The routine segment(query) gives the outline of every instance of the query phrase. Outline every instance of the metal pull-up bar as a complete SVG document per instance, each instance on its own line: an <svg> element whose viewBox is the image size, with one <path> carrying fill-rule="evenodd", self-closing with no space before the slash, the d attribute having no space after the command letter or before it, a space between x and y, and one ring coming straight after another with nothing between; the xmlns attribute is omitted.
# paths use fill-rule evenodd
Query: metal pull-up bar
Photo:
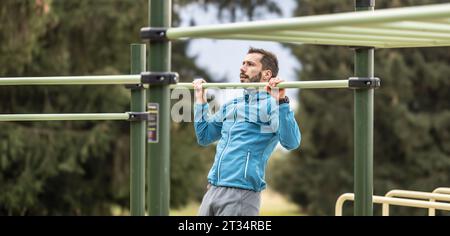
<svg viewBox="0 0 450 236"><path fill-rule="evenodd" d="M349 88L349 80L327 80L325 81L302 81L286 82L282 82L276 86L279 88L291 88L314 89L337 88ZM265 87L268 83L206 83L202 84L203 88L214 88L218 89L223 88L258 88ZM179 83L177 84L170 85L170 89L182 88L193 89L193 83Z"/></svg>
<svg viewBox="0 0 450 236"><path fill-rule="evenodd" d="M141 79L141 75L101 75L99 76L62 76L40 77L10 77L0 78L0 86L5 85L101 85L124 84L135 84L140 83Z"/></svg>
<svg viewBox="0 0 450 236"><path fill-rule="evenodd" d="M66 76L44 77L16 77L0 78L0 86L15 85L101 85L124 84L137 84L141 83L142 79L141 77L145 78L144 73L143 76L139 75L115 75L93 76ZM312 89L319 88L348 88L349 80L328 80L324 81L305 81L283 82L276 87L283 88L308 88ZM247 88L264 87L267 83L206 83L202 85L205 88ZM169 85L171 89L180 88L184 88L193 89L193 83L177 83Z"/></svg>
<svg viewBox="0 0 450 236"><path fill-rule="evenodd" d="M144 112L127 112L123 113L86 113L64 114L0 114L0 122L3 121L73 121L90 120L88 121L95 120L126 120L131 121L144 120L148 120L148 113Z"/></svg>
<svg viewBox="0 0 450 236"><path fill-rule="evenodd" d="M115 75L93 76L66 76L44 77L18 77L0 78L0 86L13 85L94 85L131 84L145 84L149 83L153 86L157 85L156 80L169 84L170 89L184 88L193 89L193 83L175 83L177 75L176 73L166 73L144 72L140 75ZM355 82L365 81L360 78L351 77L347 80L333 80L311 81L293 81L283 82L277 85L278 88L320 89L339 88L379 87L379 78L367 78L368 82L374 82L369 84L355 84ZM205 83L201 86L205 88L219 89L224 88L258 88L265 87L268 83L257 83ZM170 78L174 82L169 82ZM163 78L160 80L157 78Z"/></svg>

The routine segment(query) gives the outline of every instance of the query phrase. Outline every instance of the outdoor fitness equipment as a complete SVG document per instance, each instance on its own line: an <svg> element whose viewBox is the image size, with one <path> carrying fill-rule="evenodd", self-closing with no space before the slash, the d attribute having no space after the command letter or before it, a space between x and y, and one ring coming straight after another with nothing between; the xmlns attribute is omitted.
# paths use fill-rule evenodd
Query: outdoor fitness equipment
<svg viewBox="0 0 450 236"><path fill-rule="evenodd" d="M132 75L87 76L16 78L0 78L0 85L15 85L126 84L131 90L131 112L115 114L57 114L35 115L0 115L0 121L41 120L78 120L82 119L97 120L131 120L131 207L131 215L145 215L145 164L147 164L147 214L152 215L169 215L169 186L170 104L170 89L181 87L192 89L191 83L177 83L177 73L170 73L170 64L171 40L194 38L261 40L300 44L333 45L350 46L355 52L354 76L347 80L284 82L277 87L288 88L354 88L354 183L355 215L373 215L373 107L374 89L380 85L380 80L374 77L374 48L385 48L450 46L450 4L442 4L380 10L374 11L375 0L355 0L355 12L299 17L284 19L205 26L170 28L172 5L171 0L149 0L149 27L141 29L142 39L149 39L148 72L140 73L146 70L145 45L132 45ZM203 87L225 88L229 87L264 86L262 84L217 83L206 83Z"/></svg>

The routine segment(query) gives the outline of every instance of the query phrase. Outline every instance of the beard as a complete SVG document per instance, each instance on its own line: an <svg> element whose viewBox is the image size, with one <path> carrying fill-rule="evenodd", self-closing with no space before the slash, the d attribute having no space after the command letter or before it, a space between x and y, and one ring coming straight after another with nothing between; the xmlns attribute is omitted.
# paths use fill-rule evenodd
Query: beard
<svg viewBox="0 0 450 236"><path fill-rule="evenodd" d="M240 74L240 79L241 83L247 83L256 82L260 82L260 81L262 77L262 72L259 73L259 74L253 77L250 77L244 74Z"/></svg>

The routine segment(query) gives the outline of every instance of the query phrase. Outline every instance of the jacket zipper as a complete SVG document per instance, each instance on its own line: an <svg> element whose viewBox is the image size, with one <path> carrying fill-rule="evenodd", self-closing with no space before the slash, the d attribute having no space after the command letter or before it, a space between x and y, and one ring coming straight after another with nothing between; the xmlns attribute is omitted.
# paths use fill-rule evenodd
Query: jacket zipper
<svg viewBox="0 0 450 236"><path fill-rule="evenodd" d="M248 150L247 154L245 168L244 173L244 177L246 180L247 176L247 172L248 164L250 156L250 150ZM251 107L252 98L254 97L250 96L249 97L248 109L250 110L250 105ZM249 117L250 115L250 111L249 112Z"/></svg>
<svg viewBox="0 0 450 236"><path fill-rule="evenodd" d="M231 137L231 132L236 123L237 109L237 103L234 109L234 122L232 126L230 128L228 136L227 142L223 150L219 159L218 168L218 177L217 182L221 181L220 180L220 168L223 156L228 145Z"/></svg>
<svg viewBox="0 0 450 236"><path fill-rule="evenodd" d="M248 177L247 176L247 172L248 164L250 156L250 151L248 151L247 154L245 167L244 174L244 178Z"/></svg>

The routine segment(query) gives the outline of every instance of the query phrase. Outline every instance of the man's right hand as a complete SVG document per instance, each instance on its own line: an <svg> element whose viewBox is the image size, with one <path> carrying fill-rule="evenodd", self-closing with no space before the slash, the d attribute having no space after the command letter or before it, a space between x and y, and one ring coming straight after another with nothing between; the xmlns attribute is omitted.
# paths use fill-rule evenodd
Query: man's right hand
<svg viewBox="0 0 450 236"><path fill-rule="evenodd" d="M203 104L207 102L206 95L206 91L203 87L202 84L207 82L203 79L199 78L200 79L195 79L193 82L194 89L195 95L196 103Z"/></svg>

